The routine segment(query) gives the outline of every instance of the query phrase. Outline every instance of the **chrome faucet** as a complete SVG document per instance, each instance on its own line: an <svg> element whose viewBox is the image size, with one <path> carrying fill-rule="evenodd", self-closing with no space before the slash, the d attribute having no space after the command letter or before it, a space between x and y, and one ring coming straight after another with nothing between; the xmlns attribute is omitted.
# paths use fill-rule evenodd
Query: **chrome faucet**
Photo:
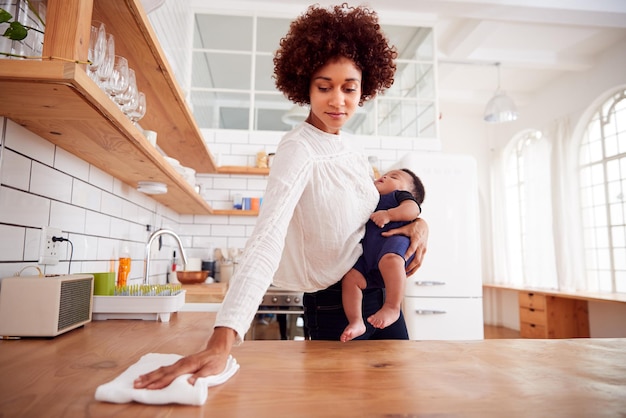
<svg viewBox="0 0 626 418"><path fill-rule="evenodd" d="M178 245L183 262L186 268L187 258L180 237L174 232L168 229L159 229L152 233L149 238L146 245L145 250L144 267L144 271L143 284L147 284L149 275L150 265L150 253L151 245L155 239L162 235L169 235L173 237L176 241Z"/></svg>

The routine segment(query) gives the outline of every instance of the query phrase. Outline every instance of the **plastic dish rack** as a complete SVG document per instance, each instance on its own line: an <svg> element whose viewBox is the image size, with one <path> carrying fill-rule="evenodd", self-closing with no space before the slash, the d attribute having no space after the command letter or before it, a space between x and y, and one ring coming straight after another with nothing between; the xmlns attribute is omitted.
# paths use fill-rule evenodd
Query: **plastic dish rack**
<svg viewBox="0 0 626 418"><path fill-rule="evenodd" d="M159 320L162 322L169 322L171 313L179 311L185 303L185 290L173 296L93 296L92 320L124 319Z"/></svg>

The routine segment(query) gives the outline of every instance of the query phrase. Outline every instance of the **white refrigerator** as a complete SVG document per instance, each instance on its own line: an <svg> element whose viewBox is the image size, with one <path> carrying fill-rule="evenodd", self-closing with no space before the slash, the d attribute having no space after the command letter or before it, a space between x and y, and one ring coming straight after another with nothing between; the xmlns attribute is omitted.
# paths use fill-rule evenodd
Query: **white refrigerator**
<svg viewBox="0 0 626 418"><path fill-rule="evenodd" d="M429 228L428 248L422 265L419 270L407 279L403 309L407 324L410 340L475 340L484 338L483 324L481 258L477 176L476 161L470 156L432 152L415 152L407 154L391 168L409 168L423 181L426 192L421 215L428 222Z"/></svg>

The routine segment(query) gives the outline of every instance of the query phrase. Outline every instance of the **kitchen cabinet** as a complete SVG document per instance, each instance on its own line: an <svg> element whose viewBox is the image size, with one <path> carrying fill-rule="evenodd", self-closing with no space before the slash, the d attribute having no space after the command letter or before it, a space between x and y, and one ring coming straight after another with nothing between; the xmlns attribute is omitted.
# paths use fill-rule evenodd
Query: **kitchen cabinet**
<svg viewBox="0 0 626 418"><path fill-rule="evenodd" d="M519 300L520 334L522 338L567 338L586 337L590 336L587 301L547 295L530 291L521 291L518 295Z"/></svg>
<svg viewBox="0 0 626 418"><path fill-rule="evenodd" d="M181 214L212 214L212 209L148 141L141 132L85 73L91 19L104 22L108 33L115 35L116 53L127 58L130 67L136 70L138 88L145 93L147 100L147 114L140 122L142 127L158 132L158 146L169 156L200 173L217 173L214 160L203 139L139 0L48 0L46 26L42 60L0 60L0 113L33 132L133 187L140 181L153 181L165 183L169 189L166 194L152 196L155 200Z"/></svg>

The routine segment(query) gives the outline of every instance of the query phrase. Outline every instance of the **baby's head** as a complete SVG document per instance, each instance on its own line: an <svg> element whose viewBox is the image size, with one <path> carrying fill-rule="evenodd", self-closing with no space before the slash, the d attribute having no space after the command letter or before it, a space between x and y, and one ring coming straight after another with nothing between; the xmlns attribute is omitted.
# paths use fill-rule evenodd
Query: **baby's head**
<svg viewBox="0 0 626 418"><path fill-rule="evenodd" d="M396 170L392 170L379 177L375 182L375 186L381 195L390 193L396 190L404 190L409 191L420 205L423 203L425 196L425 189L419 177L410 170L405 168Z"/></svg>

